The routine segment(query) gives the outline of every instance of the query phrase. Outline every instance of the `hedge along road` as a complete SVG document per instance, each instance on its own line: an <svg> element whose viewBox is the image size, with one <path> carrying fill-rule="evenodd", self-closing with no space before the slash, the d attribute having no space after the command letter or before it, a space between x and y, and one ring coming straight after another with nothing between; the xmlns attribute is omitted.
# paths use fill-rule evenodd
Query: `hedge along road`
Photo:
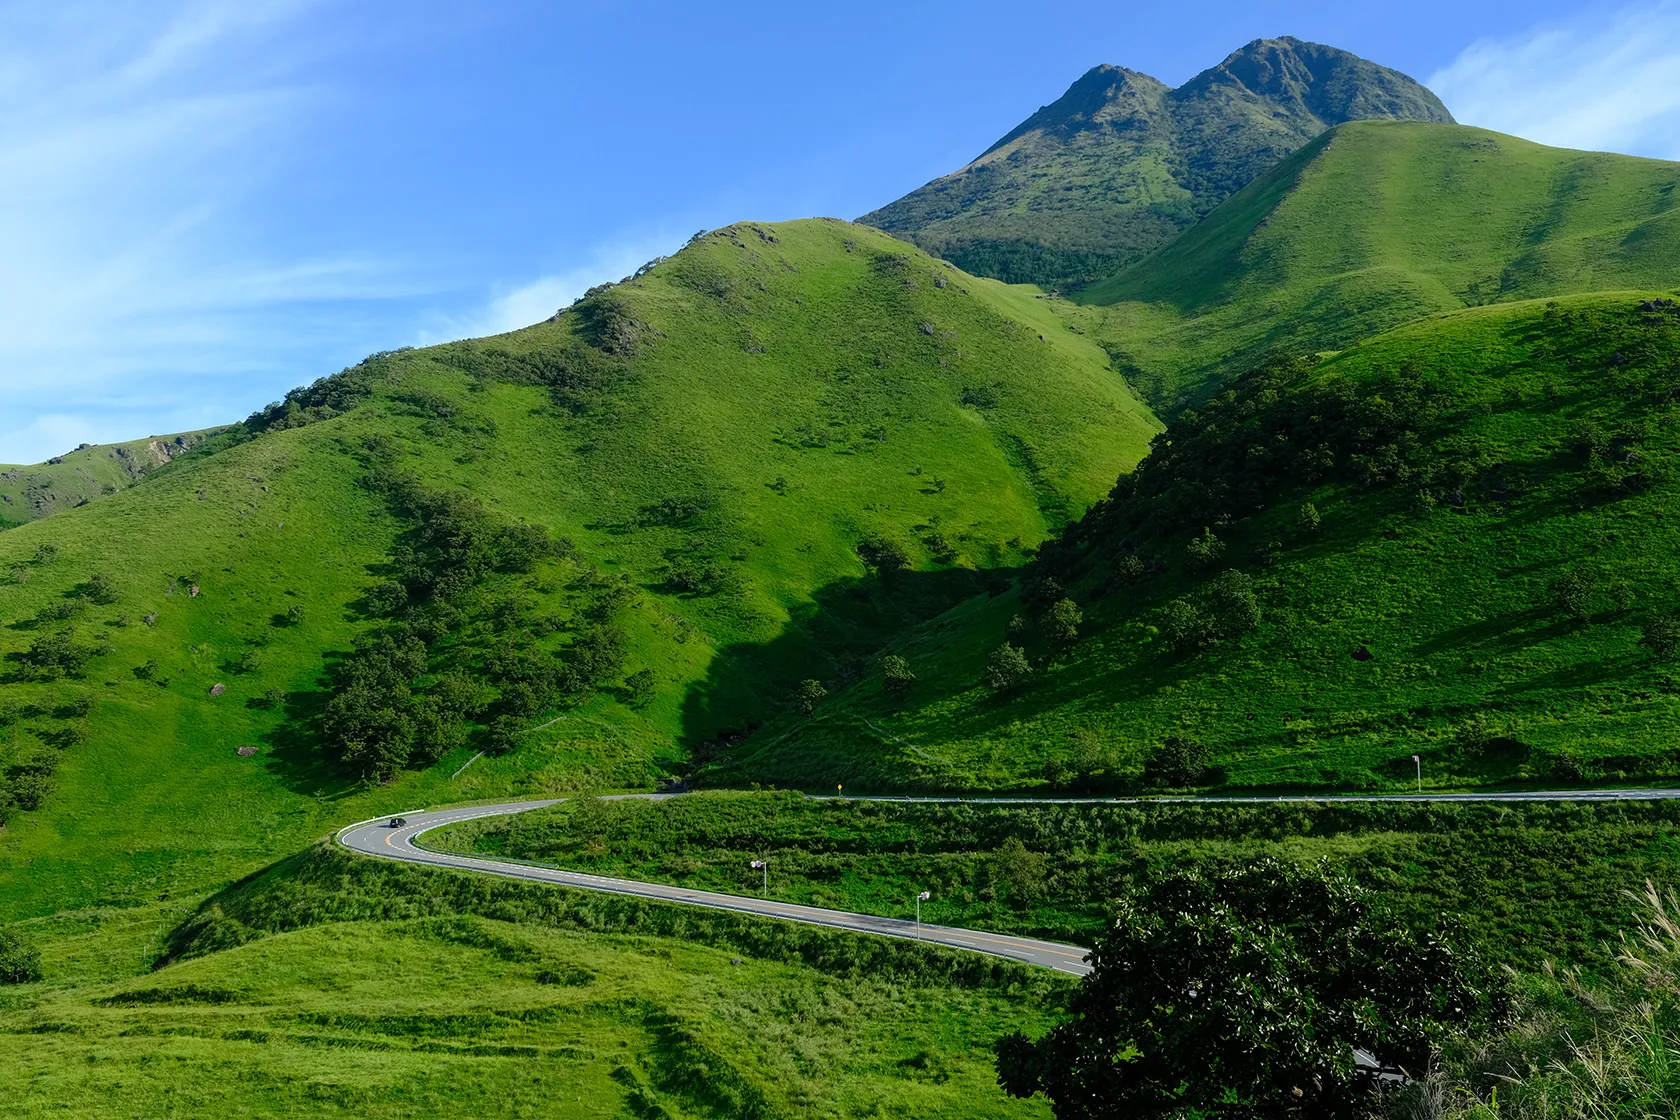
<svg viewBox="0 0 1680 1120"><path fill-rule="evenodd" d="M423 834L444 825L549 807L564 799L513 802L400 814L346 826L335 837L342 846L369 856L749 914L852 931L915 940L1007 958L1079 976L1089 973L1085 948L1052 942L701 890L592 875L537 865L430 850L415 843ZM1245 803L1250 804L1305 802L1508 802L1680 800L1680 789L1599 790L1447 794L1165 798L1040 798L882 797L858 800L1014 805L1045 804ZM681 794L629 794L606 799L663 800ZM393 819L402 819L403 825L390 827Z"/></svg>

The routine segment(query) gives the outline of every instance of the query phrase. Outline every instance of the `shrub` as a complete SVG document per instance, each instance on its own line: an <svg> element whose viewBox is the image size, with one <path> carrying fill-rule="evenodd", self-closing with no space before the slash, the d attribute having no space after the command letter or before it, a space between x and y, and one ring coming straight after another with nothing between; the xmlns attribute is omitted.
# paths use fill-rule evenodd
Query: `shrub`
<svg viewBox="0 0 1680 1120"><path fill-rule="evenodd" d="M1168 787L1182 787L1195 785L1206 775L1211 758L1211 750L1205 745L1183 736L1173 735L1164 740L1153 749L1146 763L1145 779L1153 784Z"/></svg>
<svg viewBox="0 0 1680 1120"><path fill-rule="evenodd" d="M1202 534L1198 537L1192 538L1185 548L1185 555L1193 571L1203 571L1213 566L1223 553L1225 545L1209 528L1204 527Z"/></svg>
<svg viewBox="0 0 1680 1120"><path fill-rule="evenodd" d="M1567 614L1578 623L1585 623L1591 620L1593 598L1598 582L1596 573L1587 569L1571 569L1549 585L1548 590L1553 606Z"/></svg>
<svg viewBox="0 0 1680 1120"><path fill-rule="evenodd" d="M11 931L0 927L0 984L17 984L39 982L42 978L39 954L35 949Z"/></svg>
<svg viewBox="0 0 1680 1120"><path fill-rule="evenodd" d="M1321 523L1321 516L1315 505L1310 502L1304 502L1300 508L1296 521L1297 530L1304 535L1310 535L1315 533L1319 530Z"/></svg>
<svg viewBox="0 0 1680 1120"><path fill-rule="evenodd" d="M1083 621L1083 615L1077 604L1071 599L1063 598L1053 604L1045 616L1044 627L1048 638L1056 644L1069 645L1077 639L1079 626Z"/></svg>
<svg viewBox="0 0 1680 1120"><path fill-rule="evenodd" d="M112 605L118 601L119 594L114 583L102 573L95 573L73 590L75 596L86 599L98 605Z"/></svg>
<svg viewBox="0 0 1680 1120"><path fill-rule="evenodd" d="M904 547L898 542L880 535L873 534L860 541L855 550L867 567L883 577L909 568L911 559Z"/></svg>
<svg viewBox="0 0 1680 1120"><path fill-rule="evenodd" d="M1655 657L1664 660L1671 659L1680 648L1680 612L1669 611L1649 617L1642 627L1641 644L1650 650Z"/></svg>
<svg viewBox="0 0 1680 1120"><path fill-rule="evenodd" d="M1227 570L1216 580L1212 595L1213 618L1222 636L1233 637L1258 628L1261 615L1259 604L1250 579L1239 571Z"/></svg>
<svg viewBox="0 0 1680 1120"><path fill-rule="evenodd" d="M888 655L882 659L881 665L884 691L890 696L902 700L917 679L908 661L900 655Z"/></svg>
<svg viewBox="0 0 1680 1120"><path fill-rule="evenodd" d="M1006 642L993 651L987 660L982 679L984 686L994 692L1002 692L1015 688L1029 678L1033 670L1022 649Z"/></svg>
<svg viewBox="0 0 1680 1120"><path fill-rule="evenodd" d="M625 684L630 706L639 709L645 708L655 699L656 689L656 677L652 670L643 668L625 678Z"/></svg>
<svg viewBox="0 0 1680 1120"><path fill-rule="evenodd" d="M1160 631L1164 640L1170 648L1179 653L1188 653L1202 649L1212 640L1213 634L1212 622L1197 604L1186 598L1179 598L1170 601L1162 607L1160 614Z"/></svg>
<svg viewBox="0 0 1680 1120"><path fill-rule="evenodd" d="M794 702L799 711L807 715L812 714L820 703L828 694L821 681L814 679L806 679L797 686L794 695Z"/></svg>

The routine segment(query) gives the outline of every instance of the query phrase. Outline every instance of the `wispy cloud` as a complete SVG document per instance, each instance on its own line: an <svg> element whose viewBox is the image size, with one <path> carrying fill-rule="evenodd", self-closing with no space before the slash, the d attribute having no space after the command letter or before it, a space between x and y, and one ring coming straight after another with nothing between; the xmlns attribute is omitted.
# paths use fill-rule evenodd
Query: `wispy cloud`
<svg viewBox="0 0 1680 1120"><path fill-rule="evenodd" d="M1478 41L1427 80L1458 120L1551 145L1680 159L1680 2L1665 0L1579 16L1565 23L1542 26L1510 38Z"/></svg>
<svg viewBox="0 0 1680 1120"><path fill-rule="evenodd" d="M598 284L624 278L655 257L675 252L684 240L679 235L642 237L597 246L581 265L496 292L478 312L468 317L444 319L435 330L424 333L423 343L504 333L545 320Z"/></svg>
<svg viewBox="0 0 1680 1120"><path fill-rule="evenodd" d="M275 33L316 5L298 0L183 0L171 7L87 2L0 10L0 245L0 461L31 462L65 450L64 440L108 440L230 419L250 400L253 379L281 376L309 333L259 313L263 308L389 297L402 286L391 265L362 255L300 260L265 245L250 227L250 201L275 175L275 151L324 94L291 78Z"/></svg>

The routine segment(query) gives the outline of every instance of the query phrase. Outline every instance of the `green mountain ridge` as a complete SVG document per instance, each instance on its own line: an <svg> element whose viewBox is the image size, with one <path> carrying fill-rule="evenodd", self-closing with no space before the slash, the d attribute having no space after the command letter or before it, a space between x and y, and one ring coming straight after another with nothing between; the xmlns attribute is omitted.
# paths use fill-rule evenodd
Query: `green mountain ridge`
<svg viewBox="0 0 1680 1120"><path fill-rule="evenodd" d="M1116 276L1080 288L1055 305L1105 346L1154 405L1165 412L1214 394L1226 378L1277 348L1335 350L1417 318L1482 304L1616 288L1666 288L1680 283L1680 215L1674 211L1680 163L1558 149L1466 126L1396 122L1353 122L1330 131L1254 182L1148 260Z"/></svg>
<svg viewBox="0 0 1680 1120"><path fill-rule="evenodd" d="M205 430L101 445L85 444L46 463L29 466L0 466L0 528L40 518L111 495L143 479L147 473L184 453L220 429Z"/></svg>
<svg viewBox="0 0 1680 1120"><path fill-rule="evenodd" d="M1042 108L969 164L860 219L946 257L969 271L1017 282L1051 283L1107 275L1157 249L1235 192L1328 128L1357 119L1407 119L1450 123L1453 117L1433 94L1404 75L1331 47L1285 38L1255 40L1175 90L1137 71L1105 65L1088 70L1058 101Z"/></svg>

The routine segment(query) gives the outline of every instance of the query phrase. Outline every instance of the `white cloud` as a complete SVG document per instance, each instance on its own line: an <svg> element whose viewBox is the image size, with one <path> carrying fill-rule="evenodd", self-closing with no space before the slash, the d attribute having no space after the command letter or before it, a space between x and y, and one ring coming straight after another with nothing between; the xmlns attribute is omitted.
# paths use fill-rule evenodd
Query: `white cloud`
<svg viewBox="0 0 1680 1120"><path fill-rule="evenodd" d="M563 272L547 275L495 294L477 314L461 319L449 318L441 322L436 330L423 333L421 344L504 333L544 321L599 283L621 280L655 257L675 252L684 239L674 236L648 237L601 246L592 251L587 263Z"/></svg>
<svg viewBox="0 0 1680 1120"><path fill-rule="evenodd" d="M1427 82L1460 121L1556 146L1680 159L1680 1L1664 0L1578 17L1565 23L1544 26L1511 38L1479 41L1466 49L1450 65L1432 75Z"/></svg>

